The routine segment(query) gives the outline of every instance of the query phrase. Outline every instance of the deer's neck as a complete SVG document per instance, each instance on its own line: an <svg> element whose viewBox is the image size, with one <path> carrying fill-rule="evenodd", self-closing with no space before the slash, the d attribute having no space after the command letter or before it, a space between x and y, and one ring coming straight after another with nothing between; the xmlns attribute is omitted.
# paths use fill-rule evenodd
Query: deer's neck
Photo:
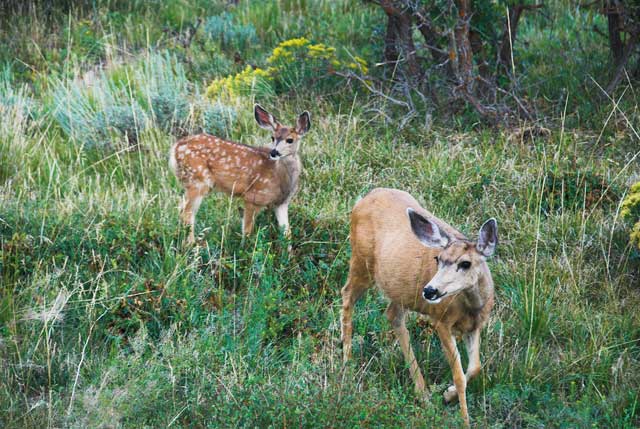
<svg viewBox="0 0 640 429"><path fill-rule="evenodd" d="M479 276L477 285L464 291L465 303L468 309L472 313L479 313L484 309L485 305L493 300L493 283L489 273L483 273Z"/></svg>
<svg viewBox="0 0 640 429"><path fill-rule="evenodd" d="M275 167L279 174L296 182L301 170L301 162L299 157L297 153L296 154L289 156L283 158L277 162Z"/></svg>
<svg viewBox="0 0 640 429"><path fill-rule="evenodd" d="M297 190L299 178L302 167L301 161L299 155L297 154L285 157L276 162L275 166L276 174L279 179L280 189L283 200L287 201L294 195Z"/></svg>

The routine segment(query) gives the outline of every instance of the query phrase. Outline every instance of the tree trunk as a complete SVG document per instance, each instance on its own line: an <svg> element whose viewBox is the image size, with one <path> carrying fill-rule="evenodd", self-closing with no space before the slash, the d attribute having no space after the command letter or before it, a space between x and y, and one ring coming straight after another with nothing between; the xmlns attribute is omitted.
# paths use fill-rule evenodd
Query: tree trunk
<svg viewBox="0 0 640 429"><path fill-rule="evenodd" d="M469 35L471 14L470 13L470 0L456 0L456 4L458 9L458 20L454 29L454 39L456 48L455 52L457 65L456 69L459 85L463 87L463 90L470 94L474 94L473 58L473 53Z"/></svg>
<svg viewBox="0 0 640 429"><path fill-rule="evenodd" d="M624 54L624 46L621 38L622 22L620 11L621 6L618 0L608 0L605 6L605 12L607 16L608 22L609 43L615 66L620 64Z"/></svg>
<svg viewBox="0 0 640 429"><path fill-rule="evenodd" d="M384 61L402 68L407 74L409 79L415 79L419 77L421 73L421 68L416 57L416 50L412 36L413 26L413 18L411 9L401 1L388 0L384 0L379 3L385 12L388 18L385 39Z"/></svg>

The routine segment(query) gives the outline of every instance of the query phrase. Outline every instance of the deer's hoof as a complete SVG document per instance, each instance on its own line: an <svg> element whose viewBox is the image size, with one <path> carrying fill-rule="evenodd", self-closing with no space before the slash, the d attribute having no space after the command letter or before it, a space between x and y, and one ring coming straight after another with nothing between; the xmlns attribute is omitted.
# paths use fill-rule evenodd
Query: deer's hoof
<svg viewBox="0 0 640 429"><path fill-rule="evenodd" d="M458 395L455 386L452 385L445 391L443 395L445 403L449 403L457 401L458 397Z"/></svg>

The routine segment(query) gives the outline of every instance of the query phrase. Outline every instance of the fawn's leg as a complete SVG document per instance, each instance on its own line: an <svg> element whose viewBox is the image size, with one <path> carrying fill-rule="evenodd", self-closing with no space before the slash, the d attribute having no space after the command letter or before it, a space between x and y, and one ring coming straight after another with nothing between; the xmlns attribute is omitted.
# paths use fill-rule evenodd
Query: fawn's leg
<svg viewBox="0 0 640 429"><path fill-rule="evenodd" d="M450 365L452 372L454 385L457 392L460 405L461 413L467 427L469 427L469 418L466 399L466 378L462 368L461 359L456 344L455 337L452 335L450 327L439 323L436 329L446 356Z"/></svg>
<svg viewBox="0 0 640 429"><path fill-rule="evenodd" d="M288 216L288 202L279 206L275 207L274 211L276 216L279 227L283 230L285 237L290 238L290 232Z"/></svg>
<svg viewBox="0 0 640 429"><path fill-rule="evenodd" d="M355 256L353 254L350 261L350 268L347 281L341 292L343 300L341 314L341 338L343 345L343 361L347 362L351 356L352 342L352 320L354 305L364 292L367 289L371 286L371 280L365 264Z"/></svg>
<svg viewBox="0 0 640 429"><path fill-rule="evenodd" d="M250 235L253 229L254 223L255 218L261 208L260 207L245 201L244 210L243 222L242 229L242 233L244 237Z"/></svg>
<svg viewBox="0 0 640 429"><path fill-rule="evenodd" d="M193 244L195 241L194 231L196 214L204 197L205 197L209 190L208 188L203 186L194 185L187 188L184 195L181 210L180 217L182 221L189 229L189 234L187 240L187 244Z"/></svg>
<svg viewBox="0 0 640 429"><path fill-rule="evenodd" d="M470 333L463 335L463 337L469 360L465 376L467 384L472 379L477 376L481 369L480 356L480 329L476 329ZM456 387L452 384L444 393L445 402L450 402L457 399L457 392Z"/></svg>
<svg viewBox="0 0 640 429"><path fill-rule="evenodd" d="M392 326L395 334L399 342L407 364L409 365L411 376L415 384L416 393L421 394L425 391L425 382L414 354L410 341L410 336L405 321L406 310L398 304L391 302L386 311L386 315Z"/></svg>

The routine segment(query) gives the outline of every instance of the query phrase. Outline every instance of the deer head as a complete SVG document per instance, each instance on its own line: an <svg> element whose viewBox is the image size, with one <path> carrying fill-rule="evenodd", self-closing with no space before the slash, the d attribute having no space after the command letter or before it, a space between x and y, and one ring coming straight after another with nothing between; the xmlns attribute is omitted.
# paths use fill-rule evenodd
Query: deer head
<svg viewBox="0 0 640 429"><path fill-rule="evenodd" d="M284 126L271 114L259 105L255 104L254 111L255 118L259 126L272 132L270 148L270 156L272 160L278 160L296 154L301 137L309 131L310 127L310 115L308 111L304 111L298 118L295 127L290 127Z"/></svg>
<svg viewBox="0 0 640 429"><path fill-rule="evenodd" d="M492 218L486 221L480 229L477 242L465 240L453 239L440 229L436 223L427 219L408 207L407 211L413 232L424 246L441 249L439 255L435 257L438 270L432 279L424 286L423 297L431 304L437 304L446 296L453 296L477 285L480 277L487 272L486 259L494 253L498 241L497 228L497 221Z"/></svg>

